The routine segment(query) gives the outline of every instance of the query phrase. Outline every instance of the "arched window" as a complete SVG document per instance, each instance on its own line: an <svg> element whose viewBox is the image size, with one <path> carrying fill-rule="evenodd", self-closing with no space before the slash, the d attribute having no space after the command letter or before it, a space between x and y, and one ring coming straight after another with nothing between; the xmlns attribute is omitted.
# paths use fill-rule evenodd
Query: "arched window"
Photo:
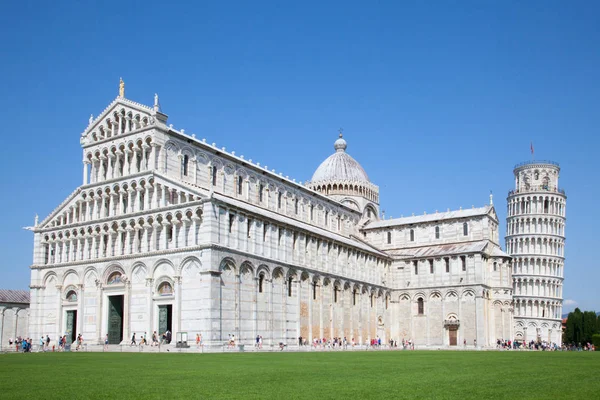
<svg viewBox="0 0 600 400"><path fill-rule="evenodd" d="M238 194L241 195L243 192L243 178L242 176L238 176L237 189Z"/></svg>
<svg viewBox="0 0 600 400"><path fill-rule="evenodd" d="M392 236L391 232L387 232L387 243L390 244L391 244L392 240Z"/></svg>
<svg viewBox="0 0 600 400"><path fill-rule="evenodd" d="M288 280L288 297L292 297L292 289L293 277L289 277Z"/></svg>
<svg viewBox="0 0 600 400"><path fill-rule="evenodd" d="M170 283L168 282L164 282L160 284L158 288L158 294L161 296L168 296L173 295L173 289Z"/></svg>
<svg viewBox="0 0 600 400"><path fill-rule="evenodd" d="M410 232L410 241L413 242L415 241L415 236L414 229L411 229Z"/></svg>
<svg viewBox="0 0 600 400"><path fill-rule="evenodd" d="M418 313L419 315L423 315L424 313L424 302L423 298L418 298L417 302L418 306Z"/></svg>
<svg viewBox="0 0 600 400"><path fill-rule="evenodd" d="M70 302L76 302L77 300L77 295L76 291L72 290L70 290L66 295L66 300Z"/></svg>
<svg viewBox="0 0 600 400"><path fill-rule="evenodd" d="M539 171L535 171L534 174L534 180L538 180L539 178Z"/></svg>
<svg viewBox="0 0 600 400"><path fill-rule="evenodd" d="M183 157L182 164L183 175L186 176L188 176L188 171L189 157L188 155L184 155Z"/></svg>
<svg viewBox="0 0 600 400"><path fill-rule="evenodd" d="M216 166L212 166L211 168L212 178L212 185L215 186L217 185L217 168Z"/></svg>
<svg viewBox="0 0 600 400"><path fill-rule="evenodd" d="M440 228L441 227L437 226L435 228L435 238L438 239L440 238Z"/></svg>
<svg viewBox="0 0 600 400"><path fill-rule="evenodd" d="M282 206L282 192L279 192L278 195L278 208L280 209Z"/></svg>
<svg viewBox="0 0 600 400"><path fill-rule="evenodd" d="M263 291L264 276L265 275L261 273L259 276L259 293L262 293Z"/></svg>
<svg viewBox="0 0 600 400"><path fill-rule="evenodd" d="M463 224L463 234L464 236L468 236L468 224L469 223L465 222Z"/></svg>
<svg viewBox="0 0 600 400"><path fill-rule="evenodd" d="M112 273L107 280L107 285L110 285L122 283L122 275L120 272L116 271Z"/></svg>

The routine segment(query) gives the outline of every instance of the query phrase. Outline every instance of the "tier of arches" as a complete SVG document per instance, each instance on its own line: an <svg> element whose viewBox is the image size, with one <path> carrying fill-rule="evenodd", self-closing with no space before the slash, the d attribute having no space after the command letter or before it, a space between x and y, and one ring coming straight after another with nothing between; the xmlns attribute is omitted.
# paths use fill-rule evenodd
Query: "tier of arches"
<svg viewBox="0 0 600 400"><path fill-rule="evenodd" d="M511 237L506 239L506 244L507 252L512 255L527 254L542 254L551 256L564 257L564 239L560 238L520 237Z"/></svg>
<svg viewBox="0 0 600 400"><path fill-rule="evenodd" d="M562 302L553 300L549 301L534 299L513 299L514 307L515 317L532 317L539 318L560 319L562 312Z"/></svg>
<svg viewBox="0 0 600 400"><path fill-rule="evenodd" d="M507 234L510 235L528 233L550 234L564 236L565 223L563 218L556 218L514 217L507 220Z"/></svg>
<svg viewBox="0 0 600 400"><path fill-rule="evenodd" d="M47 233L42 237L43 265L99 259L109 257L123 256L193 246L198 244L199 229L202 219L202 210L200 206L179 209L143 216L136 218L122 219L89 226L61 230Z"/></svg>
<svg viewBox="0 0 600 400"><path fill-rule="evenodd" d="M132 213L193 202L202 199L199 196L154 179L142 177L137 179L84 190L74 199L74 203L67 207L50 222L49 226L54 227L64 226L119 216Z"/></svg>
<svg viewBox="0 0 600 400"><path fill-rule="evenodd" d="M72 268L62 271L49 271L43 275L41 288L53 290L57 289L61 291L61 299L67 301L76 301L81 293L81 288L104 288L124 285L139 284L146 286L149 281L156 292L160 293L161 289L167 291L160 294L172 294L176 289L176 284L181 277L199 277L201 262L196 256L187 256L178 265L166 258L160 258L149 264L141 260L130 264L115 262L109 264L104 268L99 268L95 266L90 266L80 270Z"/></svg>
<svg viewBox="0 0 600 400"><path fill-rule="evenodd" d="M549 297L562 298L562 280L556 279L533 278L525 277L521 277L513 279L513 292L515 296L530 296Z"/></svg>
<svg viewBox="0 0 600 400"><path fill-rule="evenodd" d="M132 174L155 169L156 167L159 148L152 140L151 135L144 138L140 137L119 143L115 143L108 147L100 148L87 152L84 158L84 184L98 182L118 178ZM88 177L87 165L91 166Z"/></svg>
<svg viewBox="0 0 600 400"><path fill-rule="evenodd" d="M335 337L355 338L359 342L378 336L382 338L389 337L391 305L391 294L385 288L354 281L331 275L317 273L300 268L262 264L255 265L248 261L236 262L233 258L227 257L221 260L219 268L220 275L219 312L220 318L219 331L215 334L221 340L231 333L240 339L240 343L252 343L255 336L259 334L269 342L297 343L298 337L306 339L321 338L328 340Z"/></svg>
<svg viewBox="0 0 600 400"><path fill-rule="evenodd" d="M95 129L89 134L93 141L96 142L113 137L114 137L147 127L151 124L151 117L135 112L121 108L120 110L116 110L110 115L103 120L100 124L96 125Z"/></svg>
<svg viewBox="0 0 600 400"><path fill-rule="evenodd" d="M544 195L535 195L533 196L517 196L509 197L507 204L507 216L509 217L528 214L550 214L565 217L566 207L566 202L564 196Z"/></svg>
<svg viewBox="0 0 600 400"><path fill-rule="evenodd" d="M554 258L550 257L546 258L525 258L516 256L512 258L513 275L521 274L530 275L543 275L561 277L563 276L563 262L562 258Z"/></svg>
<svg viewBox="0 0 600 400"><path fill-rule="evenodd" d="M360 182L340 181L342 182L327 182L309 183L308 186L312 189L327 196L332 195L345 195L363 197L378 204L379 202L379 191L378 187L372 184Z"/></svg>

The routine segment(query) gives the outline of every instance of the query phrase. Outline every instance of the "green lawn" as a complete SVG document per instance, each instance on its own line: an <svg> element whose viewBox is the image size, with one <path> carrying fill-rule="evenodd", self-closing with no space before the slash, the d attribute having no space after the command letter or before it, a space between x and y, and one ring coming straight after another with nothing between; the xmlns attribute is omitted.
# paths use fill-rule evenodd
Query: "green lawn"
<svg viewBox="0 0 600 400"><path fill-rule="evenodd" d="M474 399L587 399L600 398L600 352L530 352L399 351L395 352L352 352L205 354L70 353L14 354L0 355L0 399L55 399L122 398L157 399L200 398L223 399L243 398L264 399L376 399L399 398Z"/></svg>

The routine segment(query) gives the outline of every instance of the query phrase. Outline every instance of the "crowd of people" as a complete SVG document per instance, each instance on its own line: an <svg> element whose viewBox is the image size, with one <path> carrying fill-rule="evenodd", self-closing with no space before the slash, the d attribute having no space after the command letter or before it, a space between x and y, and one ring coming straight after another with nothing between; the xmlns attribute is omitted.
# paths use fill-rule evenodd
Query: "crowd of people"
<svg viewBox="0 0 600 400"><path fill-rule="evenodd" d="M301 336L297 339L299 348L310 346L314 349L326 350L331 349L340 349L345 350L349 348L379 349L384 347L390 349L415 350L415 345L412 339L404 339L399 343L394 338L383 344L380 337L365 341L363 348L353 337L349 341L346 337L322 338L314 338L310 344L307 338ZM527 342L515 340L496 339L496 349L507 350L562 351L595 351L596 347L592 343L563 344L562 346L544 341L532 341ZM171 332L167 330L161 336L154 331L149 344L145 333L136 338L136 333L132 334L130 346L142 346L146 345L157 346L171 343ZM50 335L40 337L38 351L59 351L71 350L72 343L68 343L66 335L60 336L57 341L58 347L50 346L51 340ZM14 347L17 352L32 352L33 338L24 338L20 336L15 339L9 338L8 343L10 348ZM75 351L84 349L84 340L81 333L75 338ZM228 349L235 349L236 345L235 335L229 333L227 343ZM254 347L259 350L263 348L263 339L261 335L256 335ZM196 344L198 348L203 347L202 334L196 333ZM107 334L104 340L104 351L108 350L109 339ZM279 342L279 350L284 350L288 345L284 342ZM467 348L467 341L463 340L463 346ZM477 343L475 339L472 344L477 348Z"/></svg>

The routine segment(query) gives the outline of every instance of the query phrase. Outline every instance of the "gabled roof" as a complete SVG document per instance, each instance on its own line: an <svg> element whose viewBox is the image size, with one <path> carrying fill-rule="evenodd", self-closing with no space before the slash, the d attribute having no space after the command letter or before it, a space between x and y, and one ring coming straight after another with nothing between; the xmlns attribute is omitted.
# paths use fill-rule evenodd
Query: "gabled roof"
<svg viewBox="0 0 600 400"><path fill-rule="evenodd" d="M375 221L368 224L363 228L365 230L415 224L438 221L465 218L488 215L497 220L497 217L493 206L489 205L485 205L487 206L476 208L459 210L430 214L406 217Z"/></svg>
<svg viewBox="0 0 600 400"><path fill-rule="evenodd" d="M9 303L30 304L30 292L27 290L14 290L0 289L0 303Z"/></svg>
<svg viewBox="0 0 600 400"><path fill-rule="evenodd" d="M133 101L125 98L122 98L118 96L94 119L91 122L80 136L85 136L97 126L104 118L110 114L112 110L116 109L120 105L127 106L147 115L152 115L154 111L151 107Z"/></svg>
<svg viewBox="0 0 600 400"><path fill-rule="evenodd" d="M362 242L344 236L309 224L266 209L261 208L215 192L211 196L217 200L245 210L289 226L295 226L299 228L312 233L346 245L354 247L368 253L375 254L385 258L389 258L389 255Z"/></svg>
<svg viewBox="0 0 600 400"><path fill-rule="evenodd" d="M398 249L386 251L390 255L395 258L400 259L424 258L431 257L439 257L443 256L476 253L485 253L491 257L511 257L499 248L491 243L487 240L479 240L481 241L447 244L430 246L426 246L414 248Z"/></svg>

